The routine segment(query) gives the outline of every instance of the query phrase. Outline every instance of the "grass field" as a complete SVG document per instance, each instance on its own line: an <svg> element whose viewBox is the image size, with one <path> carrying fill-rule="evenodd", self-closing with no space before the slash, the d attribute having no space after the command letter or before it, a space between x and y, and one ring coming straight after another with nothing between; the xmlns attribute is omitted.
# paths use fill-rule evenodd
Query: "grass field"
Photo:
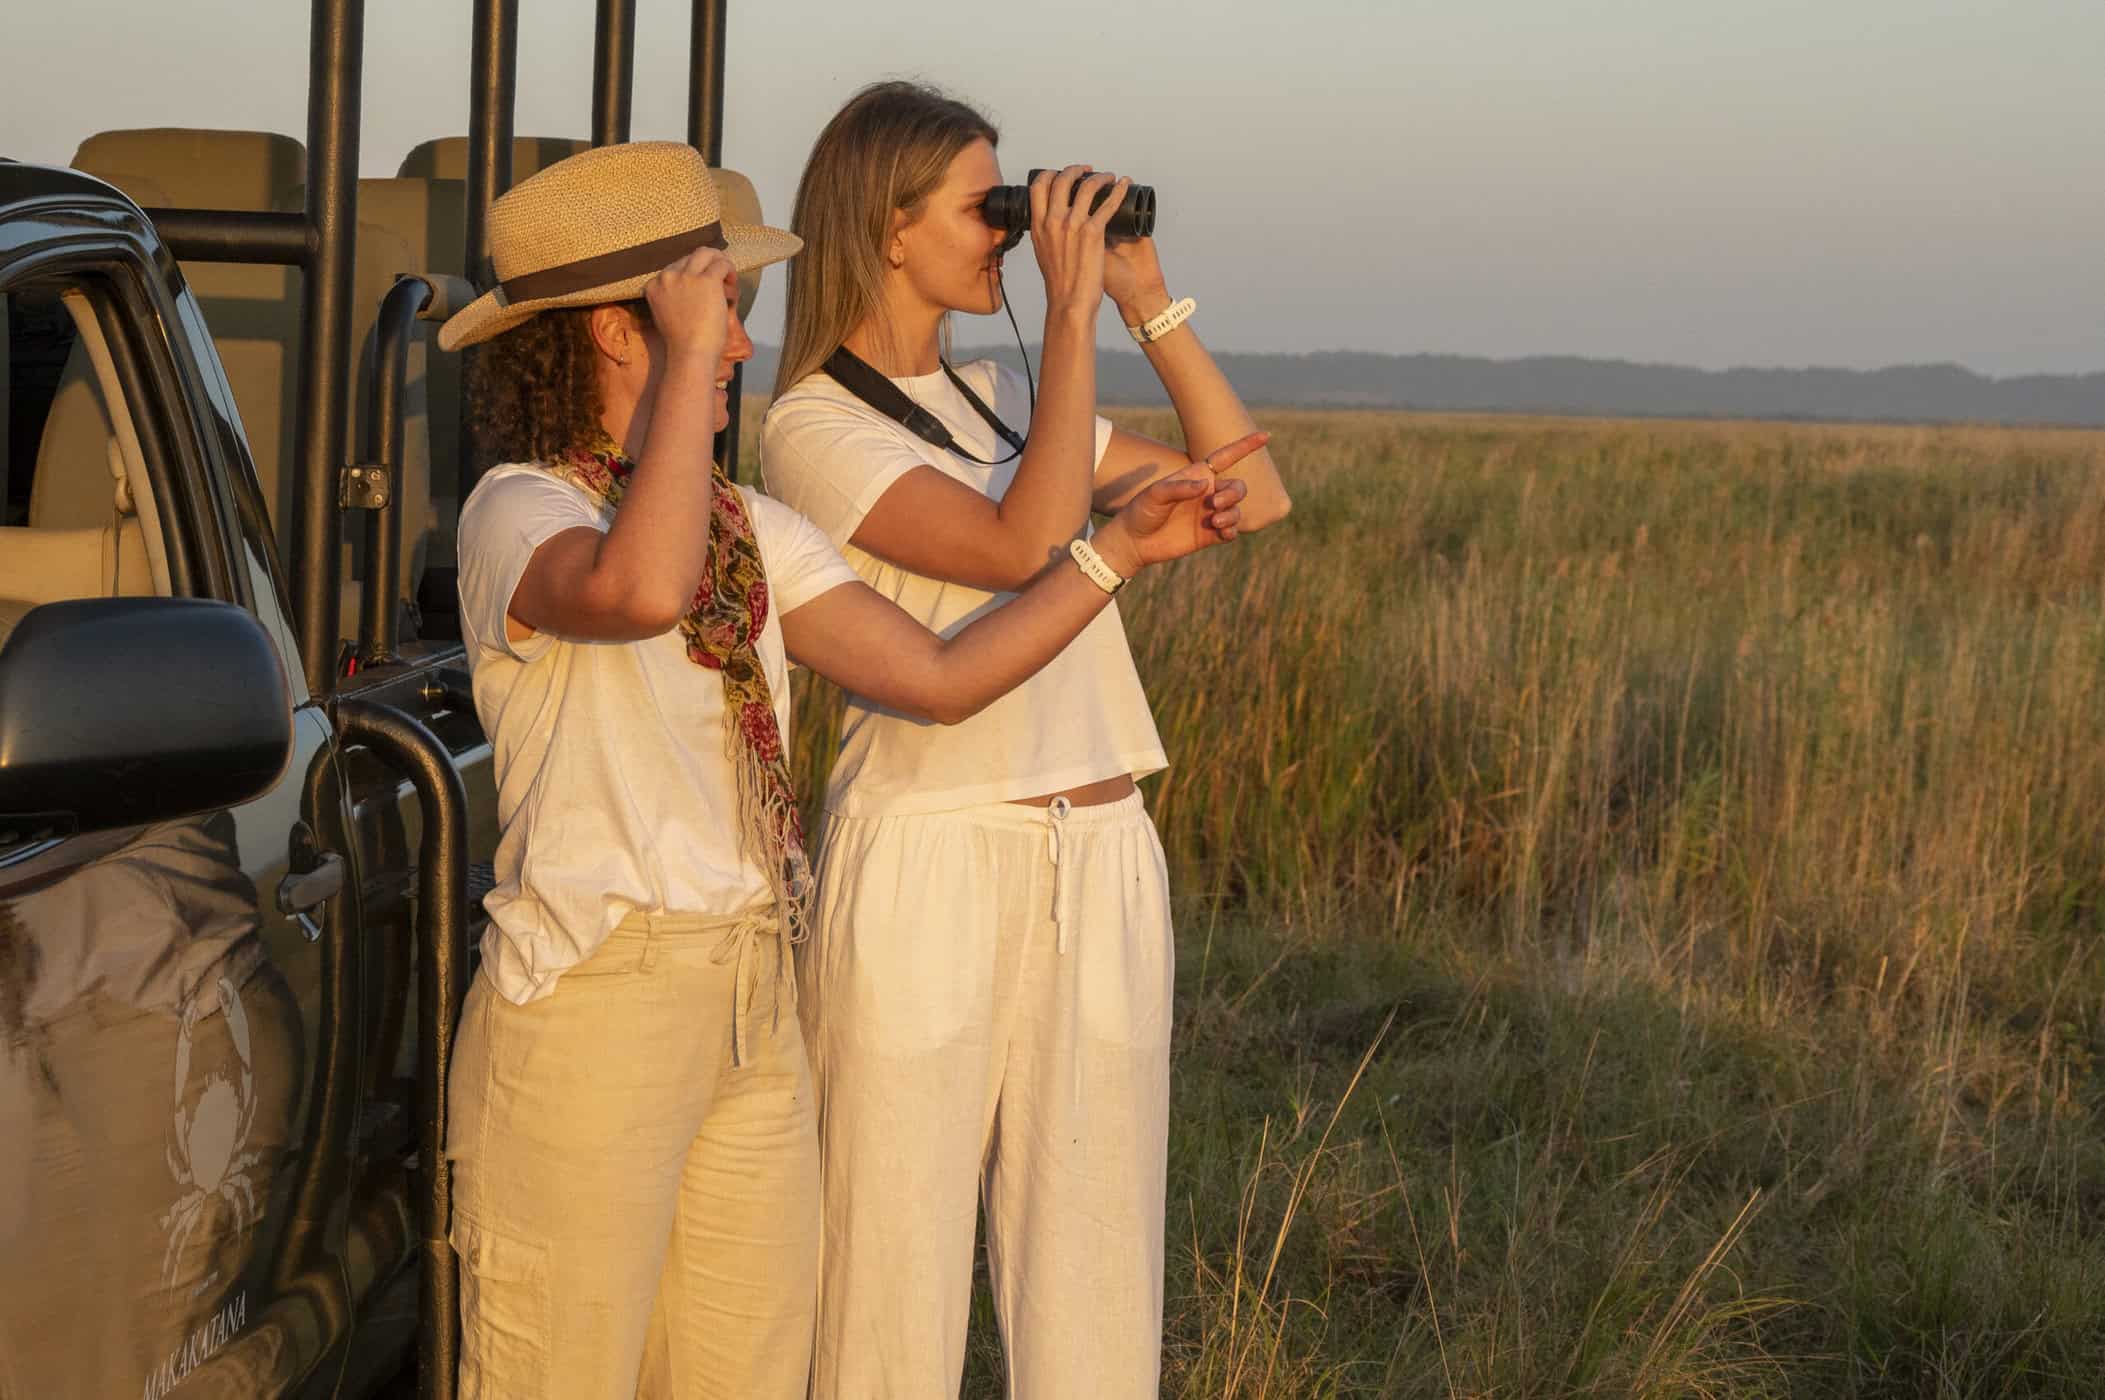
<svg viewBox="0 0 2105 1400"><path fill-rule="evenodd" d="M1174 767L1147 785L1180 900L1179 1005L1173 1105L1165 1394L1184 1396L2096 1396L2105 1393L2105 957L2105 433L1263 413L1298 507L1278 532L1140 580L1121 603ZM829 697L807 694L799 740L814 781ZM968 1394L995 1394L991 1326L975 1346ZM1125 422L1167 437L1166 414L1132 411Z"/></svg>

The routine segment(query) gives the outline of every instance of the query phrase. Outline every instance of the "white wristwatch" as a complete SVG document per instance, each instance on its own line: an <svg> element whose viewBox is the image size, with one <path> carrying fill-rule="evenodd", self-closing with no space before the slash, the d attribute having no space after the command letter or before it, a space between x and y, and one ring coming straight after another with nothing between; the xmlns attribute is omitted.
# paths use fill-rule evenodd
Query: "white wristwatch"
<svg viewBox="0 0 2105 1400"><path fill-rule="evenodd" d="M1070 542L1069 552L1084 575L1109 594L1115 595L1128 581L1108 564L1086 539L1077 537Z"/></svg>
<svg viewBox="0 0 2105 1400"><path fill-rule="evenodd" d="M1130 325L1126 327L1136 342L1145 345L1161 339L1189 319L1196 309L1195 298L1185 297L1174 302L1160 314L1137 326Z"/></svg>

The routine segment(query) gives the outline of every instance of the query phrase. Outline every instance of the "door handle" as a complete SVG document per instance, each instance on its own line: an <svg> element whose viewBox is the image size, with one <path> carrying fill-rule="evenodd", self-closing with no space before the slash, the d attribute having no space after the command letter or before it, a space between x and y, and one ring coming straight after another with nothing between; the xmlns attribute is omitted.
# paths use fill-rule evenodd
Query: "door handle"
<svg viewBox="0 0 2105 1400"><path fill-rule="evenodd" d="M290 914L305 912L340 893L344 882L345 862L340 854L333 852L316 852L314 867L306 871L289 873L280 883L277 894L280 911Z"/></svg>
<svg viewBox="0 0 2105 1400"><path fill-rule="evenodd" d="M322 930L310 912L340 893L344 884L345 861L339 853L322 851L314 853L314 863L311 869L289 873L281 881L276 892L279 910L297 920L310 942L318 940Z"/></svg>

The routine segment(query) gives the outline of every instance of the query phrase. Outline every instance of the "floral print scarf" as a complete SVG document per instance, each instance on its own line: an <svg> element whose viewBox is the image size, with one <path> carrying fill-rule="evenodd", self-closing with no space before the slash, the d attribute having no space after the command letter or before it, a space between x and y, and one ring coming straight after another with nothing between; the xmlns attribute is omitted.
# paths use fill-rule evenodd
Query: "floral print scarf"
<svg viewBox="0 0 2105 1400"><path fill-rule="evenodd" d="M724 746L736 774L740 849L766 873L789 941L802 941L807 924L804 902L812 882L800 812L794 796L784 741L757 646L768 614L769 591L750 514L720 463L713 463L709 561L690 606L677 625L690 662L720 674L724 695ZM636 465L608 435L603 434L542 467L592 496L610 515L618 509Z"/></svg>

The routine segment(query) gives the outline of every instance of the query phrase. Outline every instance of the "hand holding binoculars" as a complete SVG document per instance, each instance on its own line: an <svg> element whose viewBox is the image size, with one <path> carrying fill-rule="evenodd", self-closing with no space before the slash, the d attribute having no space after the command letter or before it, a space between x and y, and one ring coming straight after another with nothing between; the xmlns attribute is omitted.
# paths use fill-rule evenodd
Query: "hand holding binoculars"
<svg viewBox="0 0 2105 1400"><path fill-rule="evenodd" d="M982 216L989 225L1006 233L1002 249L1014 248L1031 225L1029 185L997 186L989 190L982 205ZM1124 198L1106 226L1106 239L1151 237L1155 225L1156 199L1154 188L1137 184L1129 185ZM1097 203L1090 208L1093 214L1109 194L1111 187L1107 186L1097 194ZM1026 178L1033 183L1043 171L1033 168ZM1072 189L1077 196L1081 182L1077 180Z"/></svg>

